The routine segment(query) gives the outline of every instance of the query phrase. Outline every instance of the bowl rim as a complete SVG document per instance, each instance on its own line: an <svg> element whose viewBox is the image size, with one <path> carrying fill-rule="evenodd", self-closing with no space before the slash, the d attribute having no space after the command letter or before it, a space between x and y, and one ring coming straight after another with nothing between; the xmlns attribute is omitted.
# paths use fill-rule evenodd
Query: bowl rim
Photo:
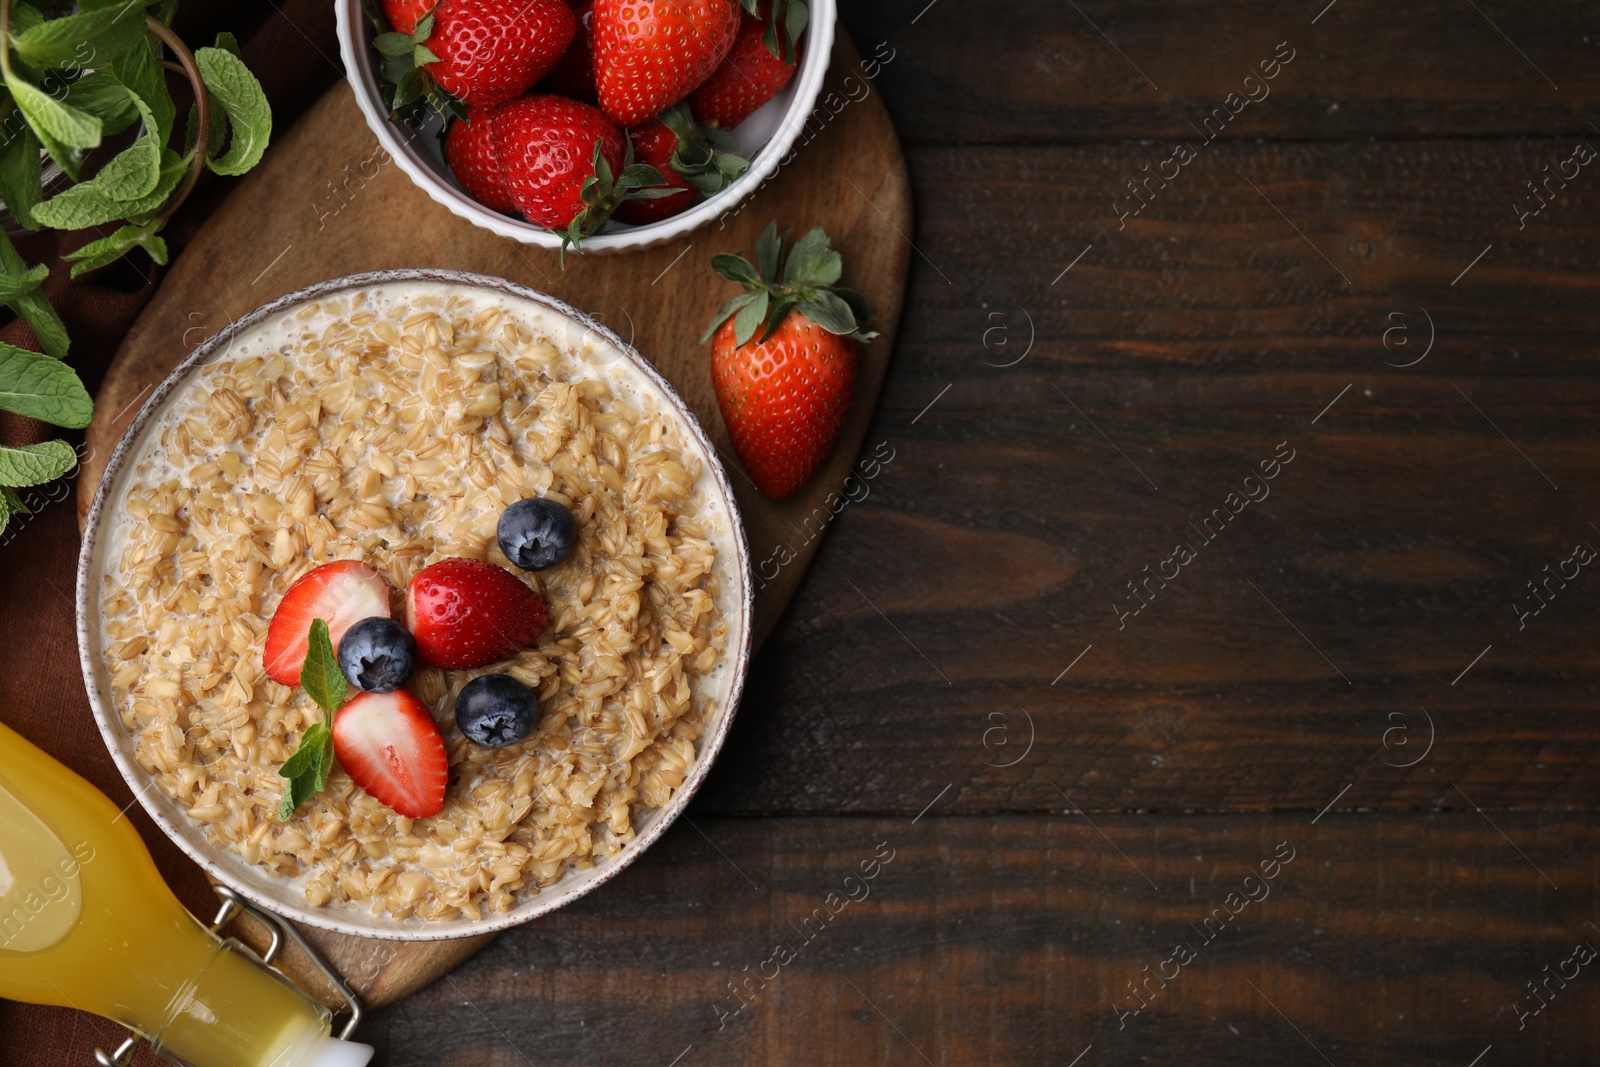
<svg viewBox="0 0 1600 1067"><path fill-rule="evenodd" d="M837 29L836 0L810 0L805 53L794 79L795 94L776 131L753 155L749 169L724 189L682 213L661 221L583 239L583 251L597 253L642 250L683 236L731 210L754 193L785 163L806 121L815 109L831 60ZM417 187L456 216L503 237L553 250L561 248L561 236L549 229L491 210L458 189L415 156L409 140L398 135L399 124L390 121L381 100L371 49L367 45L362 0L337 0L335 13L341 58L358 108L382 147Z"/></svg>
<svg viewBox="0 0 1600 1067"><path fill-rule="evenodd" d="M209 875L263 908L307 925L343 934L389 941L424 942L446 941L503 930L552 912L605 884L633 862L670 827L703 783L723 746L741 702L752 652L754 585L745 526L727 469L709 434L665 375L631 345L602 323L557 298L504 278L462 271L431 268L402 268L355 273L311 285L274 299L226 325L190 352L158 385L118 440L96 487L87 519L77 565L75 607L79 657L88 699L101 737L129 788L158 827ZM338 913L268 896L259 885L239 877L218 858L226 855L197 835L195 842L175 825L149 787L155 782L123 746L129 735L99 685L97 674L101 666L91 649L90 626L98 630L97 569L94 564L105 522L122 499L112 500L112 490L145 430L189 376L246 331L269 318L315 299L355 289L421 281L473 288L529 300L601 336L659 388L691 438L707 457L707 470L725 507L741 591L735 602L741 624L737 647L724 650L733 657L729 692L718 722L701 737L690 773L665 804L651 813L649 823L619 853L596 864L594 877L562 887L567 878L499 915L463 921L390 920L408 925L375 928L341 918Z"/></svg>

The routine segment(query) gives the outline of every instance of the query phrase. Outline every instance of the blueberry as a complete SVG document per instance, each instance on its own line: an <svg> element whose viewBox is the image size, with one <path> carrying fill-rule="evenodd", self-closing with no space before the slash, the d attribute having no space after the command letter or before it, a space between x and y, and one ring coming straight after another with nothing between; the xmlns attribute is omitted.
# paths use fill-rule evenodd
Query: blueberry
<svg viewBox="0 0 1600 1067"><path fill-rule="evenodd" d="M417 659L417 650L414 638L404 626L387 617L375 616L360 621L346 631L339 643L337 658L339 665L349 682L360 690L375 693L389 693L400 687L413 672Z"/></svg>
<svg viewBox="0 0 1600 1067"><path fill-rule="evenodd" d="M511 562L525 570L543 570L563 561L571 554L576 540L576 525L571 511L555 501L544 498L528 498L512 503L501 515L497 527L498 542L502 551Z"/></svg>
<svg viewBox="0 0 1600 1067"><path fill-rule="evenodd" d="M481 746L495 748L506 746L522 740L530 734L538 713L537 699L533 691L517 680L507 675L491 674L475 678L462 687L456 701L455 714L457 727L467 739Z"/></svg>

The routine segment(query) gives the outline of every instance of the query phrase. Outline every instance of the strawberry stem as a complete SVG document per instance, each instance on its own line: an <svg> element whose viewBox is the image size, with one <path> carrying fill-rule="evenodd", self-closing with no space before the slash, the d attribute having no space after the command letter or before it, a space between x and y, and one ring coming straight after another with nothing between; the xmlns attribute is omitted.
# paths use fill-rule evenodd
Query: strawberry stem
<svg viewBox="0 0 1600 1067"><path fill-rule="evenodd" d="M786 233L780 233L774 220L756 240L756 265L735 254L714 255L711 266L721 275L744 286L746 292L725 304L700 340L705 344L726 321L733 317L736 348L755 338L764 323L763 341L773 335L791 311L797 311L830 333L868 343L877 334L860 328L871 319L870 309L860 294L836 284L842 274L842 258L831 247L827 234L818 226L798 240L784 257Z"/></svg>

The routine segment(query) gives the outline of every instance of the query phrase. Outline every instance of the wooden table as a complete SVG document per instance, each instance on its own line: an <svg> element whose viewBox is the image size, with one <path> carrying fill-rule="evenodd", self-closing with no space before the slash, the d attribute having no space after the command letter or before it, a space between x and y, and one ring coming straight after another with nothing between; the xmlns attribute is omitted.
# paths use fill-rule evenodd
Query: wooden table
<svg viewBox="0 0 1600 1067"><path fill-rule="evenodd" d="M911 286L896 357L867 444L890 459L840 517L763 656L726 753L686 820L606 890L509 934L446 980L375 1017L367 1031L389 1065L1044 1064L1593 1064L1599 1061L1596 888L1600 570L1584 562L1598 545L1600 167L1574 159L1575 144L1600 148L1600 70L1593 4L1470 0L1221 3L846 2L843 17L865 55L885 40L894 54L876 81L907 144L918 210Z"/></svg>

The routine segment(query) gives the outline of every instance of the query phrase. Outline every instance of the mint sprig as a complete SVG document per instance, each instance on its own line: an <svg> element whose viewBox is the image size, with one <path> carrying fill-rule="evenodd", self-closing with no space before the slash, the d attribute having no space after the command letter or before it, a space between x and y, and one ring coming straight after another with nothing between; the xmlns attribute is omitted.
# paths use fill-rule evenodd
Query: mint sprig
<svg viewBox="0 0 1600 1067"><path fill-rule="evenodd" d="M207 168L218 174L239 175L259 162L270 135L271 113L260 85L238 57L238 44L229 33L220 34L214 47L191 50L170 28L177 0L86 0L78 6L31 0L0 0L0 155L0 202L24 229L82 230L110 225L111 233L91 236L64 257L74 278L141 248L159 265L169 256L161 231ZM81 382L70 367L41 362L66 359L70 342L64 324L44 293L52 264L27 264L5 235L0 232L0 304L32 327L42 353L0 349L0 407L70 429L85 426L90 414ZM0 488L35 485L70 470L77 463L70 447L60 441L0 451ZM186 123L180 121L169 83L169 70L187 78L195 103ZM46 152L70 180L47 199L41 158ZM0 505L0 533L18 508ZM111 139L135 127L138 136Z"/></svg>
<svg viewBox="0 0 1600 1067"><path fill-rule="evenodd" d="M319 618L312 622L309 633L307 654L301 672L301 685L326 714L325 719L308 727L302 735L296 750L277 772L288 781L276 814L279 821L287 821L310 799L325 788L336 761L331 730L332 718L346 700L348 684L336 658L326 621Z"/></svg>

